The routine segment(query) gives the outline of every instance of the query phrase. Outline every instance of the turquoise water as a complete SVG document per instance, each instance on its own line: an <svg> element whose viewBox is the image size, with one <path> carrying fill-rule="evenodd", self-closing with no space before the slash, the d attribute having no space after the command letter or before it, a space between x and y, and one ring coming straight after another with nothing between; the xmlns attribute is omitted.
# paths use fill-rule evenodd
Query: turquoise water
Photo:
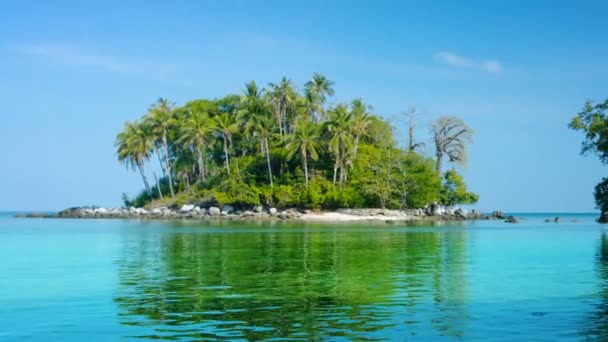
<svg viewBox="0 0 608 342"><path fill-rule="evenodd" d="M84 220L18 219L0 214L0 340L63 341L149 339L187 340L260 339L338 340L367 339L407 341L441 340L518 341L608 340L608 237L593 215L561 215L561 224L542 222L555 214L525 215L519 225L485 221L426 227L407 227L396 224L311 224L263 223L211 225L115 220Z"/></svg>

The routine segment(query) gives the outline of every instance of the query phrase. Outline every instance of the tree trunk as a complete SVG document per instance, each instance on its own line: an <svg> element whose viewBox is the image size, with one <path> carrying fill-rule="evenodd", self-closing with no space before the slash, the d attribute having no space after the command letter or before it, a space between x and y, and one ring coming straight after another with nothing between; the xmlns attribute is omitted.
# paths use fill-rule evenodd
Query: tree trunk
<svg viewBox="0 0 608 342"><path fill-rule="evenodd" d="M145 187L147 193L150 194L150 189L149 184L145 175L144 171L144 167L142 163L138 163L137 165L141 175L142 179L144 183Z"/></svg>
<svg viewBox="0 0 608 342"><path fill-rule="evenodd" d="M271 165L269 153L269 149L268 142L267 138L264 138L263 143L265 151L267 163L269 179L271 188L273 187L273 183Z"/></svg>
<svg viewBox="0 0 608 342"><path fill-rule="evenodd" d="M309 177L308 173L307 156L305 151L302 155L302 159L305 176L305 181L306 189L310 188L309 187Z"/></svg>
<svg viewBox="0 0 608 342"><path fill-rule="evenodd" d="M437 174L441 175L442 161L443 154L438 152L437 154L436 152L436 170L435 170Z"/></svg>
<svg viewBox="0 0 608 342"><path fill-rule="evenodd" d="M224 147L225 159L225 165L227 172L228 176L230 176L229 158L228 154L227 139L224 134L223 136Z"/></svg>
<svg viewBox="0 0 608 342"><path fill-rule="evenodd" d="M168 178L170 192L172 197L173 197L174 199L175 195L173 187L173 182L171 168L169 159L169 155L167 139L166 132L163 132L163 143L164 151L165 157L164 155L165 162L166 174Z"/></svg>
<svg viewBox="0 0 608 342"><path fill-rule="evenodd" d="M335 184L337 179L338 163L337 159L336 162L334 166L333 180L333 184Z"/></svg>
<svg viewBox="0 0 608 342"><path fill-rule="evenodd" d="M155 180L157 186L156 186L158 191L159 197L159 199L162 199L163 197L162 192L161 190L159 181L155 173L153 171L153 176Z"/></svg>
<svg viewBox="0 0 608 342"><path fill-rule="evenodd" d="M355 139L354 150L353 156L355 159L357 154L359 142L360 138L361 137L357 135Z"/></svg>
<svg viewBox="0 0 608 342"><path fill-rule="evenodd" d="M199 180L203 182L205 181L205 169L203 155L202 148L199 147L197 150L198 152L198 156L199 176Z"/></svg>

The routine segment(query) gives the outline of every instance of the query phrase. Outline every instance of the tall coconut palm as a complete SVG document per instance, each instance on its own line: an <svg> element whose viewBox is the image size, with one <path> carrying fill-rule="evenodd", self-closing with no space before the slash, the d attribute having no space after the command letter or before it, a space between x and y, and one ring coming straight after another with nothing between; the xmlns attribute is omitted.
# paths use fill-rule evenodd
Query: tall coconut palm
<svg viewBox="0 0 608 342"><path fill-rule="evenodd" d="M125 123L122 131L117 136L115 144L117 151L117 155L119 162L123 163L129 168L138 170L141 176L147 193L150 193L150 187L145 174L144 169L145 162L149 159L154 148L154 140L149 130L143 123L136 121L129 121Z"/></svg>
<svg viewBox="0 0 608 342"><path fill-rule="evenodd" d="M170 130L173 128L175 121L173 110L174 104L168 100L161 97L150 109L148 114L144 119L146 123L155 137L155 142L160 152L161 164L164 174L168 179L170 192L172 197L175 197L175 193L173 189L173 180L170 159L168 135Z"/></svg>
<svg viewBox="0 0 608 342"><path fill-rule="evenodd" d="M350 165L351 161L353 142L353 137L351 133L352 129L353 118L347 107L341 104L329 112L329 119L325 124L326 130L329 134L329 150L334 155L335 161L334 166L333 183L335 184L339 171L339 182L341 188L347 177L346 167Z"/></svg>
<svg viewBox="0 0 608 342"><path fill-rule="evenodd" d="M431 128L432 139L435 146L436 164L436 172L441 175L443 157L447 156L449 161L463 165L465 165L467 160L467 143L472 142L474 131L460 118L449 116L441 116L433 124Z"/></svg>
<svg viewBox="0 0 608 342"><path fill-rule="evenodd" d="M195 151L197 156L198 172L198 179L203 182L206 180L205 151L212 141L215 130L215 123L206 112L195 109L189 111L186 117L183 121L180 127L180 136L179 141L192 147Z"/></svg>
<svg viewBox="0 0 608 342"><path fill-rule="evenodd" d="M286 121L288 112L295 102L297 94L291 81L285 77L283 77L279 84L269 83L270 91L268 92L269 98L274 110L277 122L278 122L280 136L283 136L287 128L288 124Z"/></svg>
<svg viewBox="0 0 608 342"><path fill-rule="evenodd" d="M305 84L305 96L310 101L312 109L311 117L314 122L318 122L322 120L324 115L323 105L326 101L328 96L334 96L333 82L328 79L323 75L319 73L314 73L312 80Z"/></svg>
<svg viewBox="0 0 608 342"><path fill-rule="evenodd" d="M270 186L273 187L273 183L272 168L270 157L269 142L275 131L275 120L269 115L259 114L252 117L251 123L249 127L254 136L260 141L260 147L262 154L264 154L266 158L267 168Z"/></svg>
<svg viewBox="0 0 608 342"><path fill-rule="evenodd" d="M356 157L360 141L360 139L367 135L368 135L368 128L371 122L369 111L371 107L363 102L361 99L354 99L351 104L351 114L352 118L351 129L351 133L354 137L353 158Z"/></svg>
<svg viewBox="0 0 608 342"><path fill-rule="evenodd" d="M234 119L234 115L224 112L214 117L215 125L215 131L221 136L223 143L223 148L225 159L225 165L227 172L228 176L230 176L229 155L228 149L232 142L232 135L238 131L238 126Z"/></svg>
<svg viewBox="0 0 608 342"><path fill-rule="evenodd" d="M320 138L318 126L302 119L297 125L295 132L287 137L286 149L288 152L287 158L290 159L297 153L299 154L304 172L305 176L305 183L307 190L309 186L309 174L308 163L309 157L314 161L318 160L320 147Z"/></svg>

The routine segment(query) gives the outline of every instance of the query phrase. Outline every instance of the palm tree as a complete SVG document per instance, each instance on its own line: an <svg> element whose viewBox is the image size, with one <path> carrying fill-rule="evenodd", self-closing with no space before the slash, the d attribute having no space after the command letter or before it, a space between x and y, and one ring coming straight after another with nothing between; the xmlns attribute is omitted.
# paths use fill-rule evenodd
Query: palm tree
<svg viewBox="0 0 608 342"><path fill-rule="evenodd" d="M360 99L356 99L352 101L351 108L352 121L351 126L351 134L353 135L354 139L353 158L355 158L357 153L360 140L364 136L368 135L368 127L371 122L370 115L368 111L372 108L368 105L367 105Z"/></svg>
<svg viewBox="0 0 608 342"><path fill-rule="evenodd" d="M329 150L334 155L335 159L333 179L333 183L335 184L339 170L339 183L341 188L346 178L346 167L350 165L351 161L350 158L352 153L353 141L353 137L351 133L352 129L353 117L346 106L341 104L329 112L329 120L325 124L326 129L329 134Z"/></svg>
<svg viewBox="0 0 608 342"><path fill-rule="evenodd" d="M132 170L138 169L142 178L147 193L150 193L150 188L144 170L145 163L149 158L154 148L154 140L148 128L142 123L135 121L126 122L122 131L117 136L115 144L117 148L117 155L119 162L123 163L129 168L134 169Z"/></svg>
<svg viewBox="0 0 608 342"><path fill-rule="evenodd" d="M287 129L285 119L286 121L287 113L294 104L297 96L296 92L291 81L285 77L283 77L278 85L273 83L269 83L270 90L269 94L269 99L273 106L276 118L279 125L279 132L280 136L283 136Z"/></svg>
<svg viewBox="0 0 608 342"><path fill-rule="evenodd" d="M269 184L273 187L272 167L271 165L269 147L269 141L273 134L275 126L275 122L270 114L270 110L267 103L263 101L262 97L265 90L259 90L255 82L251 80L246 86L242 101L243 107L239 114L239 121L242 123L245 133L251 133L255 138L259 140L261 152L266 158L269 180ZM281 126L281 117L277 117L277 123Z"/></svg>
<svg viewBox="0 0 608 342"><path fill-rule="evenodd" d="M170 161L168 136L170 129L173 128L175 121L173 113L173 103L161 97L150 109L148 114L144 119L146 123L150 128L153 135L155 136L156 144L160 152L161 164L165 176L168 177L170 193L172 197L175 197Z"/></svg>
<svg viewBox="0 0 608 342"><path fill-rule="evenodd" d="M230 176L229 155L228 150L229 146L232 142L232 134L238 131L238 126L234 119L233 115L229 115L231 114L224 112L214 117L215 125L215 131L222 137L223 143L223 148L225 159L225 165L227 172L228 176Z"/></svg>
<svg viewBox="0 0 608 342"><path fill-rule="evenodd" d="M473 142L472 141L474 131L460 118L449 116L442 116L435 121L431 128L432 139L435 146L436 164L436 172L441 175L442 161L444 155L448 156L449 161L465 165L467 160L467 143Z"/></svg>
<svg viewBox="0 0 608 342"><path fill-rule="evenodd" d="M318 126L302 119L297 125L297 128L294 133L288 136L287 140L286 149L288 152L287 158L290 159L297 153L299 153L301 160L305 176L305 184L308 190L309 185L308 157L316 162L319 156L318 154L320 147L320 134L319 136Z"/></svg>
<svg viewBox="0 0 608 342"><path fill-rule="evenodd" d="M206 173L205 160L204 156L206 147L210 144L212 138L215 131L215 122L209 118L208 114L199 110L190 110L187 115L180 128L180 136L179 141L189 145L196 151L198 168L198 177L200 181L205 181Z"/></svg>
<svg viewBox="0 0 608 342"><path fill-rule="evenodd" d="M252 117L252 120L250 125L250 129L253 133L260 141L260 147L262 154L265 154L267 165L270 186L273 187L272 167L271 165L269 149L269 141L273 134L275 127L275 122L273 118L269 115L260 114Z"/></svg>
<svg viewBox="0 0 608 342"><path fill-rule="evenodd" d="M333 82L329 80L323 75L319 73L314 73L312 80L305 84L305 95L311 104L311 116L314 122L318 122L322 120L325 113L322 106L326 101L328 96L334 96Z"/></svg>

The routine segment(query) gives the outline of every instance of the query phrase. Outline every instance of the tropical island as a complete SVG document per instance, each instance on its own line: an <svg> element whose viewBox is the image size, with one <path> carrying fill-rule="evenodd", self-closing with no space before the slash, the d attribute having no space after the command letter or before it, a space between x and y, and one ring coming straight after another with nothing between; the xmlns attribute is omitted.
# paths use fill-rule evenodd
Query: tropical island
<svg viewBox="0 0 608 342"><path fill-rule="evenodd" d="M260 207L285 209L334 210L340 208L374 208L398 210L427 208L431 205L450 207L459 204L472 204L478 201L478 195L468 191L462 177L454 167L444 172L443 164L465 165L467 161L467 144L472 142L473 130L461 119L451 116L440 116L433 124L430 131L435 155L431 158L420 153L423 142L416 140L416 112L413 108L403 116L408 132L407 146L400 146L395 138L395 127L360 98L354 99L349 103L327 104L335 93L334 82L316 72L300 92L286 76L263 89L253 81L246 83L242 95L231 94L218 99L196 99L179 106L161 97L141 118L126 122L115 142L118 160L141 175L144 187L140 193L131 198L123 194L124 207L152 209L201 205L254 210Z"/></svg>

